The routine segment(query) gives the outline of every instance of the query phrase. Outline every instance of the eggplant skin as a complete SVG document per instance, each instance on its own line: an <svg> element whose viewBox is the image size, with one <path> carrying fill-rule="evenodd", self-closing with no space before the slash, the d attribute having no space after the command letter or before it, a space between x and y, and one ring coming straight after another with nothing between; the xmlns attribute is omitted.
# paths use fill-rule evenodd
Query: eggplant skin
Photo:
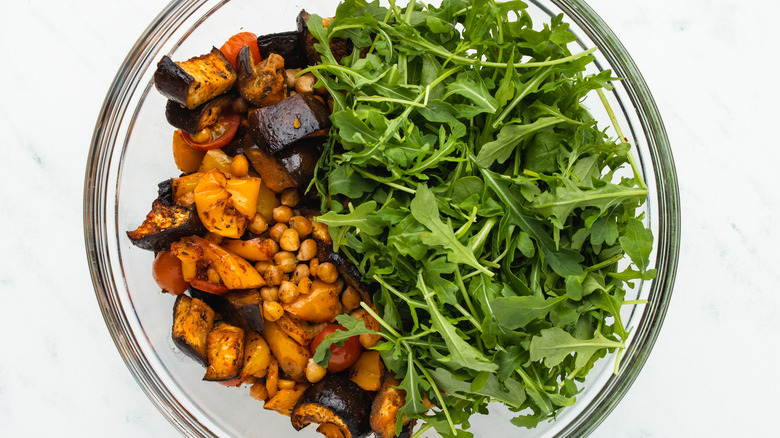
<svg viewBox="0 0 780 438"><path fill-rule="evenodd" d="M174 304L173 313L172 339L179 349L202 365L208 365L206 351L208 334L214 325L215 313L206 303L197 298L192 298L183 294L178 296Z"/></svg>
<svg viewBox="0 0 780 438"><path fill-rule="evenodd" d="M231 89L236 81L237 75L235 70L219 49L213 47L210 53L180 62L174 62L168 55L164 56L158 64L154 76L155 86L163 95L189 109L193 109L213 98Z"/></svg>
<svg viewBox="0 0 780 438"><path fill-rule="evenodd" d="M169 249L171 244L185 236L196 234L202 234L205 230L198 216L195 206L183 206L169 203L164 197L159 197L152 203L152 208L141 225L135 230L126 232L129 239L136 247L157 252Z"/></svg>
<svg viewBox="0 0 780 438"><path fill-rule="evenodd" d="M188 109L177 102L169 99L166 106L166 118L170 125L192 135L205 128L216 123L219 116L225 108L230 106L236 98L235 94L230 93L218 96L200 105L194 109Z"/></svg>
<svg viewBox="0 0 780 438"><path fill-rule="evenodd" d="M297 94L270 106L251 110L248 114L248 121L254 139L258 146L266 148L270 153L275 154L280 151L305 137L331 127L330 117L328 106L311 95Z"/></svg>
<svg viewBox="0 0 780 438"><path fill-rule="evenodd" d="M275 53L284 58L286 68L301 68L306 66L307 62L305 54L302 50L299 40L299 33L295 31L284 32L260 36L257 39L259 51L263 59L267 58L271 53Z"/></svg>
<svg viewBox="0 0 780 438"><path fill-rule="evenodd" d="M306 390L294 409L291 416L291 423L297 431L311 423L331 423L338 426L345 438L357 438L366 437L371 431L369 423L369 418L372 401L367 392L341 374L328 374L323 380L311 386Z"/></svg>
<svg viewBox="0 0 780 438"><path fill-rule="evenodd" d="M287 96L287 89L285 77L285 61L283 57L277 54L273 53L256 65L248 46L244 46L239 52L236 60L238 75L238 91L244 99L255 106L269 106L284 100Z"/></svg>
<svg viewBox="0 0 780 438"><path fill-rule="evenodd" d="M300 44L302 49L306 56L308 65L313 65L321 63L321 56L314 46L319 41L308 31L308 21L311 15L304 10L301 10L296 21ZM346 40L338 38L334 38L329 41L330 49L337 61L348 55L353 51L353 44L350 40Z"/></svg>
<svg viewBox="0 0 780 438"><path fill-rule="evenodd" d="M198 290L197 288L190 287L190 294L201 299L219 313L224 321L247 331L255 331L260 332L263 328L263 321L260 307L262 303L258 289L234 290L222 295L217 295Z"/></svg>

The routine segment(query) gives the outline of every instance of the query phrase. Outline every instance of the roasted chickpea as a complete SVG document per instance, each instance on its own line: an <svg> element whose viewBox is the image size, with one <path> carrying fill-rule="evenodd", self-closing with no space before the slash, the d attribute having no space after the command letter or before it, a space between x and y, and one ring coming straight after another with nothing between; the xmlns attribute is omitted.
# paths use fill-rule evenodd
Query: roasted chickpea
<svg viewBox="0 0 780 438"><path fill-rule="evenodd" d="M291 281L297 284L304 278L308 278L310 274L309 267L308 265L301 263L296 266L292 274Z"/></svg>
<svg viewBox="0 0 780 438"><path fill-rule="evenodd" d="M293 282L287 281L283 281L279 288L279 300L283 303L289 303L297 299L299 295L299 291L297 286Z"/></svg>
<svg viewBox="0 0 780 438"><path fill-rule="evenodd" d="M319 260L316 256L309 261L310 275L313 277L317 277L317 272L319 265Z"/></svg>
<svg viewBox="0 0 780 438"><path fill-rule="evenodd" d="M322 281L330 284L335 282L338 278L338 272L334 264L328 262L324 262L319 264L316 270L316 276Z"/></svg>
<svg viewBox="0 0 780 438"><path fill-rule="evenodd" d="M328 229L327 225L322 223L315 220L312 225L313 226L312 237L318 241L329 245L333 243L330 235Z"/></svg>
<svg viewBox="0 0 780 438"><path fill-rule="evenodd" d="M269 260L274 257L274 256L279 250L279 246L277 242L271 238L267 238L260 242L260 249L264 255L268 257Z"/></svg>
<svg viewBox="0 0 780 438"><path fill-rule="evenodd" d="M263 301L279 301L279 288L274 286L274 287L265 286L260 289L260 295Z"/></svg>
<svg viewBox="0 0 780 438"><path fill-rule="evenodd" d="M278 223L287 224L292 217L293 217L293 213L292 209L288 206L284 205L280 205L272 210L273 219Z"/></svg>
<svg viewBox="0 0 780 438"><path fill-rule="evenodd" d="M275 225L271 227L269 231L269 235L274 241L278 242L280 239L284 231L288 229L287 225L283 223L276 223Z"/></svg>
<svg viewBox="0 0 780 438"><path fill-rule="evenodd" d="M248 109L249 109L247 101L245 100L241 97L237 97L231 104L231 108L235 113L239 114L243 114L247 113Z"/></svg>
<svg viewBox="0 0 780 438"><path fill-rule="evenodd" d="M303 94L313 94L313 87L317 80L312 74L308 73L298 77L295 85L295 89L298 93Z"/></svg>
<svg viewBox="0 0 780 438"><path fill-rule="evenodd" d="M301 216L295 216L290 219L288 224L290 228L295 229L298 233L300 237L305 237L311 234L313 228L311 222L308 218Z"/></svg>
<svg viewBox="0 0 780 438"><path fill-rule="evenodd" d="M311 358L308 361L305 371L305 375L307 380L312 383L318 382L324 378L327 372L326 368L318 364Z"/></svg>
<svg viewBox="0 0 780 438"><path fill-rule="evenodd" d="M317 252L317 246L316 242L312 239L305 239L300 245L299 250L296 257L299 261L307 261L312 260L316 256Z"/></svg>
<svg viewBox="0 0 780 438"><path fill-rule="evenodd" d="M271 262L267 261L258 261L254 266L257 271L262 275L265 273L268 268L269 267L273 265Z"/></svg>
<svg viewBox="0 0 780 438"><path fill-rule="evenodd" d="M275 321L281 318L284 314L284 310L282 306L279 302L273 301L264 301L263 304L264 317L269 321Z"/></svg>
<svg viewBox="0 0 780 438"><path fill-rule="evenodd" d="M289 228L282 233L279 241L279 245L283 250L288 251L297 251L300 246L300 238L298 233L295 229Z"/></svg>
<svg viewBox="0 0 780 438"><path fill-rule="evenodd" d="M342 292L341 301L345 311L350 312L355 309L359 307L361 299L360 295L353 287L349 286Z"/></svg>
<svg viewBox="0 0 780 438"><path fill-rule="evenodd" d="M297 263L294 254L290 252L284 251L279 251L274 257L274 262L279 269L280 269L282 273L287 274L292 272L296 269Z"/></svg>
<svg viewBox="0 0 780 438"><path fill-rule="evenodd" d="M298 79L296 76L296 74L301 71L300 67L295 69L286 69L285 72L285 81L288 88L293 89L295 88L295 85Z"/></svg>
<svg viewBox="0 0 780 438"><path fill-rule="evenodd" d="M283 273L280 267L274 265L269 267L264 274L263 277L266 282L267 286L277 286L281 285Z"/></svg>
<svg viewBox="0 0 780 438"><path fill-rule="evenodd" d="M253 233L258 235L264 233L268 228L268 224L265 218L260 214L256 214L252 221L249 223L248 227L249 231Z"/></svg>
<svg viewBox="0 0 780 438"><path fill-rule="evenodd" d="M292 187L284 190L280 196L280 201L282 205L290 207L295 207L300 201L299 193L297 189Z"/></svg>
<svg viewBox="0 0 780 438"><path fill-rule="evenodd" d="M241 178L245 177L248 173L249 167L247 159L244 155L236 155L230 165L230 170L231 174L235 177Z"/></svg>

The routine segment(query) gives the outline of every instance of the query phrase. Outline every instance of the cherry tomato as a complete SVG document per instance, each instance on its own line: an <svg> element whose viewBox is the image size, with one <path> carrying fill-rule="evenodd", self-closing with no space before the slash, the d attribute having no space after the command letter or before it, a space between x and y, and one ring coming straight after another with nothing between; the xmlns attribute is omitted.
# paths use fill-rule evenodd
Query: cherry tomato
<svg viewBox="0 0 780 438"><path fill-rule="evenodd" d="M335 344L331 345L330 349L332 354L327 367L328 372L340 372L352 366L358 359L362 351L358 336L352 336L344 342L344 346L340 346ZM318 333L312 341L310 345L311 353L314 354L316 349L325 337L337 330L347 330L339 324L328 325Z"/></svg>
<svg viewBox="0 0 780 438"><path fill-rule="evenodd" d="M241 32L229 38L223 45L220 50L226 58L233 66L235 69L236 65L236 61L239 51L245 46L249 46L255 65L261 61L261 57L257 41L257 37L255 34L248 32Z"/></svg>
<svg viewBox="0 0 780 438"><path fill-rule="evenodd" d="M190 284L193 288L209 293L217 295L222 295L230 291L224 284L220 283L214 283L210 281L196 277L191 280Z"/></svg>
<svg viewBox="0 0 780 438"><path fill-rule="evenodd" d="M225 381L220 381L219 383L224 386L229 387L236 387L241 385L245 380L245 379L239 377L231 380Z"/></svg>
<svg viewBox="0 0 780 438"><path fill-rule="evenodd" d="M184 140L189 146L202 151L221 148L229 144L235 136L241 119L240 115L236 114L226 114L220 116L215 124L208 128L210 131L210 139L204 142L197 142L193 140L191 135L182 131L182 136Z"/></svg>
<svg viewBox="0 0 780 438"><path fill-rule="evenodd" d="M152 273L155 281L161 289L169 293L176 295L180 295L189 288L190 284L184 280L181 261L175 256L171 250L165 250L156 255L154 260Z"/></svg>

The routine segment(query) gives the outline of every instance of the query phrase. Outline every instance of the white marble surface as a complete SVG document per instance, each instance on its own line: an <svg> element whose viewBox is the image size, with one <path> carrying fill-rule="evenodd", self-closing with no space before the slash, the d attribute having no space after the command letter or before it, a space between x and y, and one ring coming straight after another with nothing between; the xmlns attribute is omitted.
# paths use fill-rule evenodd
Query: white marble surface
<svg viewBox="0 0 780 438"><path fill-rule="evenodd" d="M632 2L617 0L591 0L591 4L613 28L643 72L664 117L677 164L683 210L682 253L674 295L664 328L644 370L619 406L592 436L599 437L777 436L780 425L779 377L780 297L777 255L780 197L776 189L780 142L777 133L779 110L777 31L780 4L767 0L733 2L707 0ZM0 22L0 84L4 84L0 107L0 143L7 180L0 186L2 243L0 254L0 297L2 340L0 355L0 436L13 437L54 435L96 437L179 436L145 396L124 365L106 329L93 292L85 257L82 226L82 192L84 167L95 120L109 84L136 38L166 4L159 1L109 2L93 0L8 2Z"/></svg>

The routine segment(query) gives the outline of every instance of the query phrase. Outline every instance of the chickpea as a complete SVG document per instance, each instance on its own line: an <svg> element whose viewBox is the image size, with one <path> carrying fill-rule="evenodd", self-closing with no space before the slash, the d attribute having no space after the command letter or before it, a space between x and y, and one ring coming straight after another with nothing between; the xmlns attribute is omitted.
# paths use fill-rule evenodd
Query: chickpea
<svg viewBox="0 0 780 438"><path fill-rule="evenodd" d="M274 241L278 242L280 239L283 233L288 227L286 224L282 223L276 223L269 231L269 235Z"/></svg>
<svg viewBox="0 0 780 438"><path fill-rule="evenodd" d="M260 250L269 260L275 256L275 254L279 252L279 246L276 241L271 238L267 238L260 242Z"/></svg>
<svg viewBox="0 0 780 438"><path fill-rule="evenodd" d="M305 371L305 375L307 380L312 383L318 382L324 378L327 372L326 368L318 364L311 358L308 361Z"/></svg>
<svg viewBox="0 0 780 438"><path fill-rule="evenodd" d="M310 293L311 289L312 281L309 277L304 277L299 281L298 285L299 293L302 294L306 295Z"/></svg>
<svg viewBox="0 0 780 438"><path fill-rule="evenodd" d="M301 263L296 266L292 274L291 281L297 284L304 278L308 278L310 274L309 267L308 265Z"/></svg>
<svg viewBox="0 0 780 438"><path fill-rule="evenodd" d="M245 100L241 97L237 97L231 104L231 108L235 113L240 114L246 114L249 108L247 101Z"/></svg>
<svg viewBox="0 0 780 438"><path fill-rule="evenodd" d="M296 76L296 74L301 71L300 67L295 69L286 69L285 72L285 78L286 84L288 88L293 89L295 88L295 85L298 79Z"/></svg>
<svg viewBox="0 0 780 438"><path fill-rule="evenodd" d="M295 229L298 233L300 237L304 237L310 235L313 229L311 221L307 218L302 216L295 216L290 219L288 224L290 228Z"/></svg>
<svg viewBox="0 0 780 438"><path fill-rule="evenodd" d="M300 197L297 189L292 187L284 190L280 196L280 201L282 205L290 207L295 207L300 201Z"/></svg>
<svg viewBox="0 0 780 438"><path fill-rule="evenodd" d="M266 282L267 286L279 286L282 281L282 275L283 275L282 271L279 267L274 265L269 267L264 274L263 277Z"/></svg>
<svg viewBox="0 0 780 438"><path fill-rule="evenodd" d="M360 295L353 287L349 286L342 292L341 301L344 308L346 312L350 312L355 309L359 307L361 299Z"/></svg>
<svg viewBox="0 0 780 438"><path fill-rule="evenodd" d="M300 246L300 238L298 233L295 229L289 228L282 233L279 241L279 245L283 250L288 251L297 251Z"/></svg>
<svg viewBox="0 0 780 438"><path fill-rule="evenodd" d="M335 281L334 284L335 284L337 293L342 293L346 284L344 280L339 276Z"/></svg>
<svg viewBox="0 0 780 438"><path fill-rule="evenodd" d="M335 282L338 278L338 272L334 264L328 262L324 262L319 264L316 270L316 274L319 279L324 282L330 284Z"/></svg>
<svg viewBox="0 0 780 438"><path fill-rule="evenodd" d="M316 256L317 252L317 246L316 242L312 239L305 239L300 245L298 253L295 257L300 261L307 261L312 260Z"/></svg>
<svg viewBox="0 0 780 438"><path fill-rule="evenodd" d="M274 262L281 272L285 274L291 273L295 270L297 263L294 254L290 252L284 251L279 251L274 257Z"/></svg>
<svg viewBox="0 0 780 438"><path fill-rule="evenodd" d="M221 279L218 273L215 268L209 266L206 273L207 275L208 280L213 283L220 283Z"/></svg>
<svg viewBox="0 0 780 438"><path fill-rule="evenodd" d="M262 275L265 273L268 268L268 267L272 266L272 263L268 261L258 261L254 266L257 271Z"/></svg>
<svg viewBox="0 0 780 438"><path fill-rule="evenodd" d="M249 231L253 233L258 235L264 233L268 228L268 224L265 218L260 214L256 214L252 221L249 223L248 227Z"/></svg>
<svg viewBox="0 0 780 438"><path fill-rule="evenodd" d="M278 223L287 224L293 216L292 209L288 206L284 205L280 205L272 210L273 219Z"/></svg>
<svg viewBox="0 0 780 438"><path fill-rule="evenodd" d="M298 93L303 94L313 94L313 87L317 80L312 74L308 73L298 77L298 78L295 84L295 89Z"/></svg>
<svg viewBox="0 0 780 438"><path fill-rule="evenodd" d="M279 289L279 300L283 303L287 304L292 302L299 297L299 291L297 286L293 282L287 281L283 281Z"/></svg>
<svg viewBox="0 0 780 438"><path fill-rule="evenodd" d="M236 155L230 165L230 170L231 174L235 177L241 178L245 177L248 173L249 167L247 159L244 155Z"/></svg>
<svg viewBox="0 0 780 438"><path fill-rule="evenodd" d="M319 259L315 257L309 261L310 275L313 277L317 277L317 272L319 265Z"/></svg>
<svg viewBox="0 0 780 438"><path fill-rule="evenodd" d="M279 301L279 287L271 287L265 286L260 289L260 295L263 301Z"/></svg>
<svg viewBox="0 0 780 438"><path fill-rule="evenodd" d="M313 238L320 242L328 245L332 244L332 240L330 235L328 229L327 225L320 222L314 221L313 224Z"/></svg>
<svg viewBox="0 0 780 438"><path fill-rule="evenodd" d="M282 306L279 302L273 301L264 301L263 304L264 317L269 321L275 321L281 318L284 314L284 310Z"/></svg>

